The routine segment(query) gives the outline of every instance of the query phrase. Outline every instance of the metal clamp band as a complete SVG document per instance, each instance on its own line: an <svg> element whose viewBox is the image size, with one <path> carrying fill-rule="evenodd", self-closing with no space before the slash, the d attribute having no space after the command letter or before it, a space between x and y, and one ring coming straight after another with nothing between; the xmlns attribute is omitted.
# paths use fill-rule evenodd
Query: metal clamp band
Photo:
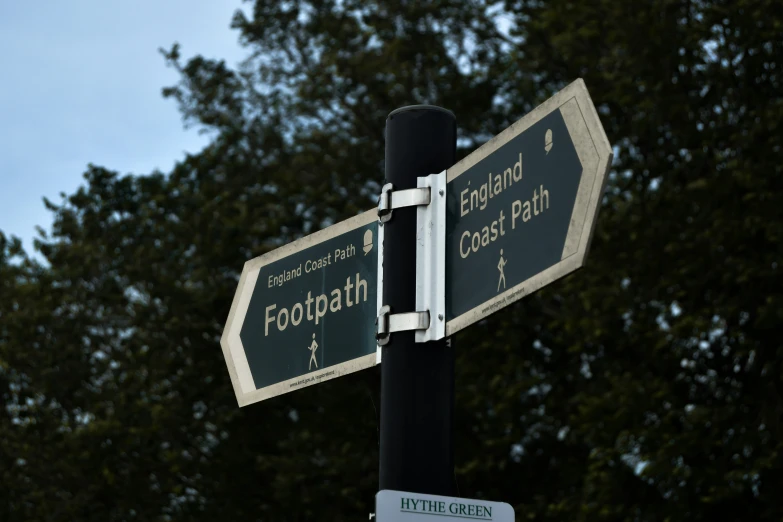
<svg viewBox="0 0 783 522"><path fill-rule="evenodd" d="M429 187L423 188L416 188L394 191L392 183L388 183L383 186L379 199L378 208L379 220L383 223L388 222L391 218L393 209L412 206L429 205L431 198Z"/></svg>
<svg viewBox="0 0 783 522"><path fill-rule="evenodd" d="M391 307L385 304L380 310L376 322L376 338L378 345L384 346L389 342L391 333L403 331L418 330L425 330L429 328L430 322L430 316L429 312L412 312L395 314L391 314Z"/></svg>

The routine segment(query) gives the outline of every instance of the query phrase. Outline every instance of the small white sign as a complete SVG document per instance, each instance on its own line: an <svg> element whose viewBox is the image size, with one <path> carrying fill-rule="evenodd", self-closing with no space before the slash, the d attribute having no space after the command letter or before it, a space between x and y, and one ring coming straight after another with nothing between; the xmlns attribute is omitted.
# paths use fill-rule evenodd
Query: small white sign
<svg viewBox="0 0 783 522"><path fill-rule="evenodd" d="M375 519L379 522L436 522L433 516L440 517L441 521L450 520L462 522L466 520L476 520L498 522L514 522L514 509L507 503L495 502L406 492L391 490L382 490L376 494L376 514Z"/></svg>

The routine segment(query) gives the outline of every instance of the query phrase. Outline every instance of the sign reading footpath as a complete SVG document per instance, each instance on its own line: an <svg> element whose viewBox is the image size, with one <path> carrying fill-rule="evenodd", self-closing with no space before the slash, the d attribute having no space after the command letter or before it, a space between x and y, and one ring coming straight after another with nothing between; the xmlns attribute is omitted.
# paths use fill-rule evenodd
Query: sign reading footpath
<svg viewBox="0 0 783 522"><path fill-rule="evenodd" d="M446 218L446 336L472 324L582 266L587 253L603 191L606 173L611 162L612 150L582 79L574 82L458 163L447 171Z"/></svg>
<svg viewBox="0 0 783 522"><path fill-rule="evenodd" d="M444 320L433 336L425 335L423 341L449 336L584 265L613 152L582 79L574 82L445 172L445 214L437 204L420 214L423 234L418 240L424 247L418 265L417 311ZM221 342L237 400L242 406L375 365L381 361L375 335L375 320L383 303L378 294L381 264L378 212L373 209L245 263Z"/></svg>
<svg viewBox="0 0 783 522"><path fill-rule="evenodd" d="M315 233L247 262L244 267L221 341L222 347L239 405L243 406L375 365L377 361L374 321L377 315L378 258L379 244L377 211L372 210Z"/></svg>

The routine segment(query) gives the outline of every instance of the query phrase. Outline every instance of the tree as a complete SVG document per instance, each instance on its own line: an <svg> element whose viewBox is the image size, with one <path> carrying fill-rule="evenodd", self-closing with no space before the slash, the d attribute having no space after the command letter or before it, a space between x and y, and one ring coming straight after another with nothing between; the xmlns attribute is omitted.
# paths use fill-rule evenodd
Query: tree
<svg viewBox="0 0 783 522"><path fill-rule="evenodd" d="M369 514L377 485L378 371L368 371L238 410L218 343L243 261L373 206L382 178L383 122L388 111L410 103L436 103L457 114L463 156L578 76L584 77L617 154L587 268L460 334L457 365L456 482L460 495L511 502L520 520L780 520L783 506L779 499L783 376L780 201L781 22L770 0L695 2L665 0L633 5L607 1L397 2L255 1L250 16L237 12L232 23L249 53L239 70L200 56L183 61L177 45L164 53L182 80L163 92L178 102L186 122L211 130L214 141L164 175L121 176L103 167L89 166L82 189L50 206L56 222L37 244L49 266L38 265L3 237L1 262L0 388L7 413L0 422L2 479L9 520L341 520Z"/></svg>

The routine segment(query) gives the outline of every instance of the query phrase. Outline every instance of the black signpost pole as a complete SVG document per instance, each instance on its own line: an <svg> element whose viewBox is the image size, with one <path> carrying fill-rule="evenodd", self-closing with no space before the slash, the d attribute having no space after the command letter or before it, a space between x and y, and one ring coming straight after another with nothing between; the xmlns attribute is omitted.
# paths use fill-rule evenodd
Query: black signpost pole
<svg viewBox="0 0 783 522"><path fill-rule="evenodd" d="M438 495L453 495L453 447L452 434L454 391L454 347L445 340L415 344L413 331L391 333L391 340L382 350L381 418L379 488ZM440 172L452 166L456 158L456 120L454 114L440 107L419 105L400 108L389 114L386 124L386 142L385 161L386 183L393 183L393 190L416 188L418 177ZM415 311L416 247L416 207L394 209L392 219L384 225L383 302L390 306L392 314Z"/></svg>

